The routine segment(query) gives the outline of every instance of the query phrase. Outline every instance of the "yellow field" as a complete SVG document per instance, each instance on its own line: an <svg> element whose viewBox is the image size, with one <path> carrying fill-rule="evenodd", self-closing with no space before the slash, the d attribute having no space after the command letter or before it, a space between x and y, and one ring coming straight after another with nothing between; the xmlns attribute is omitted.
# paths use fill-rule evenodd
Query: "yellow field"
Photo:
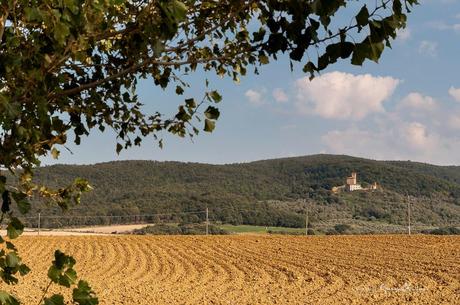
<svg viewBox="0 0 460 305"><path fill-rule="evenodd" d="M31 259L39 264L13 290L27 304L36 304L46 283L46 271L52 258L54 249L58 248L76 257L78 274L87 279L98 293L102 304L141 304L374 304L460 304L460 237L397 236L351 236L321 237L249 236L153 237L139 236L23 237L18 240L21 252L30 265Z"/></svg>

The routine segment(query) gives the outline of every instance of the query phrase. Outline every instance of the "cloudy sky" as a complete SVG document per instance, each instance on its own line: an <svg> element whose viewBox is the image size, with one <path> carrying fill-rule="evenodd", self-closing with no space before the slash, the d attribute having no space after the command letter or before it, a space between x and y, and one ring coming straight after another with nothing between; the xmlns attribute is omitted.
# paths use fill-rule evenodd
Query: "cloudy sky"
<svg viewBox="0 0 460 305"><path fill-rule="evenodd" d="M200 98L204 89L204 77L210 78L212 87L219 89L225 99L220 105L222 115L218 122L216 131L211 134L202 133L194 139L180 139L164 134L165 148L159 149L152 140L146 141L142 147L123 151L118 157L115 152L116 138L111 132L101 133L95 132L79 146L69 145L73 153L63 150L58 162L47 158L43 163L91 163L129 159L172 160L214 163L228 163L321 153L344 154L379 159L413 160L438 164L460 164L460 0L426 0L410 14L407 29L399 33L399 37L393 44L393 49L386 49L379 63L366 62L363 67L350 66L348 59L333 66L312 81L302 73L300 65L291 73L287 59L262 67L260 76L250 75L241 79L241 84L235 84L231 80L198 73L188 79L192 86L185 95ZM165 113L173 113L180 101L171 90L163 91L155 88L150 81L142 81L139 94L148 112L158 110Z"/></svg>

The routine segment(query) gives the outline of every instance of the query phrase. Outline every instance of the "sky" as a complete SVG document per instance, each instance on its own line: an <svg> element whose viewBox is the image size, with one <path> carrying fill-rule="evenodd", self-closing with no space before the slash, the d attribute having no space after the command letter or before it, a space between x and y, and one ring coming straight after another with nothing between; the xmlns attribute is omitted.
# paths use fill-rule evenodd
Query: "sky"
<svg viewBox="0 0 460 305"><path fill-rule="evenodd" d="M211 79L211 87L217 89L223 96L223 100L219 105L221 116L213 133L202 132L195 138L179 138L163 133L164 148L160 149L153 139L145 139L142 146L122 151L119 156L115 153L116 137L112 132L100 132L96 130L78 146L69 143L68 150L62 148L60 159L54 160L50 157L44 158L42 163L46 165L58 163L79 164L89 164L117 160L167 160L221 164L324 153L349 155L382 160L408 160L443 165L460 165L460 0L422 0L420 5L414 8L408 19L408 27L399 34L391 49L386 49L378 64L368 61L361 67L352 66L348 59L331 66L312 81L301 70L301 64L292 72L285 57L260 68L260 76L249 73L238 85L230 79L222 79L199 71L187 79L192 87L185 92L186 97L202 98L204 90L204 78ZM158 111L172 115L183 98L176 97L172 89L162 90L154 86L152 80L142 80L140 84L138 94L147 112Z"/></svg>

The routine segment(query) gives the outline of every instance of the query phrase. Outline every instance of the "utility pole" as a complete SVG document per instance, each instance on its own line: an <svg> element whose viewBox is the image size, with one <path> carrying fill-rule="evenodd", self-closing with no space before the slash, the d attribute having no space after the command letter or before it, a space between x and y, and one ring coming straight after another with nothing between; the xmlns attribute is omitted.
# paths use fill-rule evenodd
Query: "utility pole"
<svg viewBox="0 0 460 305"><path fill-rule="evenodd" d="M410 197L409 195L407 196L408 202L408 208L407 206L408 210L407 212L408 214L408 234L411 235L411 204Z"/></svg>
<svg viewBox="0 0 460 305"><path fill-rule="evenodd" d="M308 235L308 231L309 219L309 213L308 208L307 206L306 217L306 228L305 235L309 236Z"/></svg>
<svg viewBox="0 0 460 305"><path fill-rule="evenodd" d="M209 233L209 211L207 206L206 208L206 235L210 234Z"/></svg>
<svg viewBox="0 0 460 305"><path fill-rule="evenodd" d="M41 220L41 216L39 211L38 216L38 235L40 235L40 231L41 223L40 224Z"/></svg>
<svg viewBox="0 0 460 305"><path fill-rule="evenodd" d="M309 218L309 210L307 201L304 198L303 202L304 200L306 210L305 225L305 235L308 236L308 232Z"/></svg>

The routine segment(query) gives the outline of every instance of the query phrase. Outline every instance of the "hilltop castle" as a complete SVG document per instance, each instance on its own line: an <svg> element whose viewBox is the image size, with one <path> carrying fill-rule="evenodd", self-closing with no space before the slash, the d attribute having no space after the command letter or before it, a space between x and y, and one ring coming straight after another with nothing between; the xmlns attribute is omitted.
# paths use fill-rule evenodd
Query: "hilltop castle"
<svg viewBox="0 0 460 305"><path fill-rule="evenodd" d="M351 192L361 190L365 191L378 189L378 185L375 181L370 187L364 188L363 188L361 184L358 184L357 177L357 173L352 171L351 176L350 176L346 178L346 183L345 185L333 187L332 190L335 193L340 192L338 191L344 190L348 192Z"/></svg>

